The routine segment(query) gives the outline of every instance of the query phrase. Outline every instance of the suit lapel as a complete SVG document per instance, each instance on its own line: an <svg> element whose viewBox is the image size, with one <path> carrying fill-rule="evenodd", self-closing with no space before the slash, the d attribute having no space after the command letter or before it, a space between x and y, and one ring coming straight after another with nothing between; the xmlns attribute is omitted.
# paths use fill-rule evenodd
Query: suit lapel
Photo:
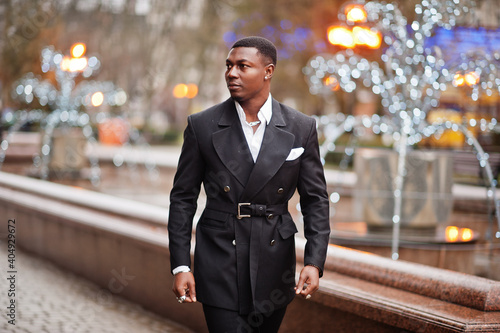
<svg viewBox="0 0 500 333"><path fill-rule="evenodd" d="M251 202L251 200L265 185L276 173L285 161L294 143L295 137L292 133L288 132L281 128L286 125L282 115L282 111L278 102L273 99L273 114L270 122L266 129L260 151L256 162L249 176L247 184L239 202Z"/></svg>
<svg viewBox="0 0 500 333"><path fill-rule="evenodd" d="M226 167L243 186L247 185L248 178L252 170L254 163L244 135L241 126L234 103L233 99L228 99L222 104L223 109L221 117L218 124L222 129L213 133L212 138L213 145L218 155L222 162Z"/></svg>

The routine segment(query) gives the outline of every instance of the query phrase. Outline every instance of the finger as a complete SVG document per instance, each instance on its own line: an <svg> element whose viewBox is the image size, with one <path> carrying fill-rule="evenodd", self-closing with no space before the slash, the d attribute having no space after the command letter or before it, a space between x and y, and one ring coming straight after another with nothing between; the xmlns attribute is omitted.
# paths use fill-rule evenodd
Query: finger
<svg viewBox="0 0 500 333"><path fill-rule="evenodd" d="M194 283L191 288L187 288L185 291L185 295L186 297L185 302L189 303L193 303L196 302L196 292L194 288ZM189 285L191 285L190 283Z"/></svg>
<svg viewBox="0 0 500 333"><path fill-rule="evenodd" d="M308 284L307 287L302 290L300 294L304 297L307 297L307 295L311 295L317 291L318 290L318 286L316 286L313 284Z"/></svg>
<svg viewBox="0 0 500 333"><path fill-rule="evenodd" d="M176 297L179 303L191 303L193 302L191 298L189 293L190 293L189 289L186 288L186 289L177 293L176 292Z"/></svg>
<svg viewBox="0 0 500 333"><path fill-rule="evenodd" d="M319 288L319 281L313 278L312 279L308 279L309 284L305 284L306 287L301 291L301 295L304 297L307 297L307 295L311 295L316 292Z"/></svg>
<svg viewBox="0 0 500 333"><path fill-rule="evenodd" d="M296 290L296 294L300 294L303 291L305 282L306 281L306 277L302 274L300 274L299 280L295 288Z"/></svg>
<svg viewBox="0 0 500 333"><path fill-rule="evenodd" d="M311 293L311 289L310 285L305 284L302 290L300 291L300 295L304 297L309 294Z"/></svg>
<svg viewBox="0 0 500 333"><path fill-rule="evenodd" d="M196 302L196 292L194 280L188 282L188 286L189 290L188 293L189 298L192 302Z"/></svg>

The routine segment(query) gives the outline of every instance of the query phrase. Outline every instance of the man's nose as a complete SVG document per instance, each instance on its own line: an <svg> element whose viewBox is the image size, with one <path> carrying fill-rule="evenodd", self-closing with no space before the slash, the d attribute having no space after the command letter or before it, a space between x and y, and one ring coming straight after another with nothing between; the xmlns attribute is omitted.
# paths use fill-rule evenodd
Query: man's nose
<svg viewBox="0 0 500 333"><path fill-rule="evenodd" d="M231 66L231 68L227 70L227 76L230 77L237 77L237 71L234 65L232 68Z"/></svg>

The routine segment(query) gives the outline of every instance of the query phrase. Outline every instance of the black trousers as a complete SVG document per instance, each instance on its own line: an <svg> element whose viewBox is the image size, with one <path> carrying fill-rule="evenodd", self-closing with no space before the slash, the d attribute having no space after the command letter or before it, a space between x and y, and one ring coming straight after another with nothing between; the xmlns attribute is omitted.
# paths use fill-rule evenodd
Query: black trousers
<svg viewBox="0 0 500 333"><path fill-rule="evenodd" d="M208 328L210 333L277 333L286 311L286 307L278 309L273 312L267 313L252 313L245 315L240 315L238 311L234 311L206 305L203 305L203 308Z"/></svg>

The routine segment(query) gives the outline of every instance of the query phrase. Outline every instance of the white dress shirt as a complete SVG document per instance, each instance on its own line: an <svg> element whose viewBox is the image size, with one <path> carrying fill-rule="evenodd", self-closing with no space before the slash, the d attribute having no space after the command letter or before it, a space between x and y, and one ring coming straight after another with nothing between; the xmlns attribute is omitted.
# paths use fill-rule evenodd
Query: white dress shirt
<svg viewBox="0 0 500 333"><path fill-rule="evenodd" d="M262 143L266 127L269 123L271 119L272 115L272 97L269 93L269 97L261 108L257 115L260 122L256 131L254 132L253 128L246 120L246 115L243 109L239 103L235 101L236 110L240 119L241 125L252 156L254 162L256 162Z"/></svg>
<svg viewBox="0 0 500 333"><path fill-rule="evenodd" d="M246 115L243 109L239 103L235 101L236 108L246 140L252 156L254 162L256 162L262 143L266 127L269 123L271 119L272 115L272 97L269 93L269 97L261 108L257 115L260 122L257 129L254 134L253 128L246 120ZM189 272L190 270L189 266L181 265L172 270L174 275L184 272Z"/></svg>

